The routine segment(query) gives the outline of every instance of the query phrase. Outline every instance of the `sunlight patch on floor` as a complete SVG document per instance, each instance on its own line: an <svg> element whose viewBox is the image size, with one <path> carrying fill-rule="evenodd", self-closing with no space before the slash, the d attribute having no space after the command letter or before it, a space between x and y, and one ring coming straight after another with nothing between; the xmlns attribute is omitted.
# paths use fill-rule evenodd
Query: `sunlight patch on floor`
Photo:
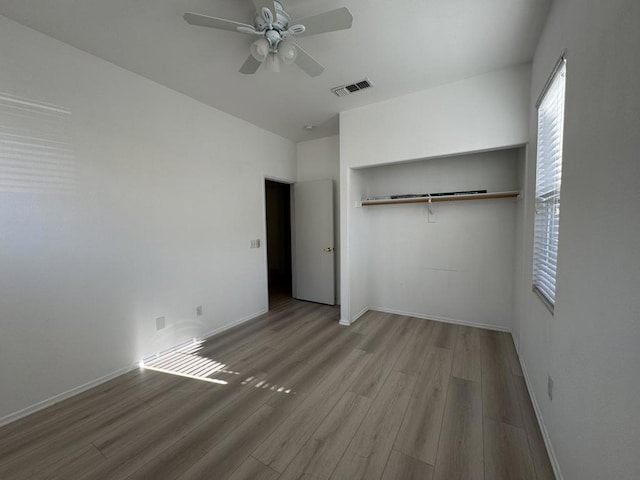
<svg viewBox="0 0 640 480"><path fill-rule="evenodd" d="M226 364L198 354L203 348L203 341L193 340L193 342L174 351L145 360L140 362L140 368L202 381L224 385L229 385L228 381L215 377L220 374L231 375L240 375L240 372L228 370ZM250 376L239 383L243 386L252 386L256 388L284 394L295 394L294 389L279 385L254 376Z"/></svg>
<svg viewBox="0 0 640 480"><path fill-rule="evenodd" d="M226 385L227 381L211 377L217 374L221 373L238 375L238 372L234 372L227 370L225 364L197 354L202 348L203 341L194 341L193 343L170 353L140 363L141 368L208 382Z"/></svg>
<svg viewBox="0 0 640 480"><path fill-rule="evenodd" d="M291 393L295 394L291 388L287 388L283 386L279 386L275 384L271 384L263 380L261 380L253 385L255 388L266 389L279 393L291 394ZM250 384L257 379L254 377L249 377L240 384L246 385Z"/></svg>

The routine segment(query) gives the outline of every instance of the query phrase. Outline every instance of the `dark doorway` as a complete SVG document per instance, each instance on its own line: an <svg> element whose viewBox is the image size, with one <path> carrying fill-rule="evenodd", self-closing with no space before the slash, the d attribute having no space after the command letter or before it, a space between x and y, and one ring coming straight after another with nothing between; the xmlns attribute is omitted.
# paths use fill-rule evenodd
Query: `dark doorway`
<svg viewBox="0 0 640 480"><path fill-rule="evenodd" d="M291 208L290 185L273 181L265 180L265 187L267 246L268 283L269 299L269 310L292 299L292 263L291 240Z"/></svg>

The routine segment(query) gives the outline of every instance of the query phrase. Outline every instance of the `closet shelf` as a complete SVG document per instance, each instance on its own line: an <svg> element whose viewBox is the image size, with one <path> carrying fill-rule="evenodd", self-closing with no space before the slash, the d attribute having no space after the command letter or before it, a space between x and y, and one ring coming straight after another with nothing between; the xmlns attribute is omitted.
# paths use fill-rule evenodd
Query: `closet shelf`
<svg viewBox="0 0 640 480"><path fill-rule="evenodd" d="M519 197L520 193L519 191L507 191L505 192L496 192L480 193L457 195L433 196L427 196L391 199L392 198L364 200L362 202L362 206L370 206L400 204L429 203L459 201L478 200L491 199L514 198Z"/></svg>

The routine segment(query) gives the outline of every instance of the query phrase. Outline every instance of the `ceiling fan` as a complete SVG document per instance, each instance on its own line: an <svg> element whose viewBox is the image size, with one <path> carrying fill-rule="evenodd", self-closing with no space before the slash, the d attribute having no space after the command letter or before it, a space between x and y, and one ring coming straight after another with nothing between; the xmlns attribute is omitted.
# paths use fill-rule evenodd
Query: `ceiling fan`
<svg viewBox="0 0 640 480"><path fill-rule="evenodd" d="M212 17L195 13L184 13L184 20L193 25L232 31L260 37L251 44L249 56L242 66L239 71L244 74L254 74L264 61L267 70L278 72L280 67L280 62L287 64L294 63L309 75L314 77L323 73L324 67L298 45L292 41L291 37L308 36L351 28L353 18L348 9L344 7L311 16L292 22L280 1L274 0L253 0L257 12L252 25L236 22L231 20Z"/></svg>

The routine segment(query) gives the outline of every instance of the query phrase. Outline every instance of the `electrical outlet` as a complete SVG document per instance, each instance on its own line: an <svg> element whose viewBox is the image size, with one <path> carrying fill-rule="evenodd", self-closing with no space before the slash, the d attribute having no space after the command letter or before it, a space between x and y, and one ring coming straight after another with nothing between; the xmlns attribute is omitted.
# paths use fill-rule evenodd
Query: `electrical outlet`
<svg viewBox="0 0 640 480"><path fill-rule="evenodd" d="M551 401L553 398L553 387L554 383L552 377L550 376L548 376L548 396Z"/></svg>
<svg viewBox="0 0 640 480"><path fill-rule="evenodd" d="M166 320L164 316L163 316L156 318L156 329L157 331L165 328L166 324Z"/></svg>
<svg viewBox="0 0 640 480"><path fill-rule="evenodd" d="M203 312L203 307L201 306L197 306L196 309L196 316L202 316Z"/></svg>
<svg viewBox="0 0 640 480"><path fill-rule="evenodd" d="M259 238L257 239L251 240L251 248L260 248L260 240Z"/></svg>

